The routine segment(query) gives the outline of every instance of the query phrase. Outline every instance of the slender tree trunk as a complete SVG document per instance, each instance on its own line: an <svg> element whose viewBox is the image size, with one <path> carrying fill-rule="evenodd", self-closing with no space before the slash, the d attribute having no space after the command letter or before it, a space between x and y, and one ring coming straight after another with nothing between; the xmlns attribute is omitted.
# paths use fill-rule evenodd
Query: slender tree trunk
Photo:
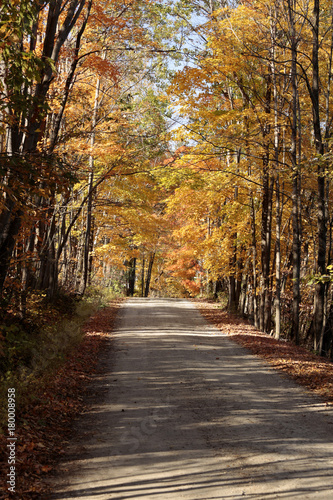
<svg viewBox="0 0 333 500"><path fill-rule="evenodd" d="M249 277L249 268L251 261L251 257L247 257L244 268L244 272L242 273L242 277L240 286L239 307L239 311L242 316L245 316L246 305L247 297L247 293Z"/></svg>
<svg viewBox="0 0 333 500"><path fill-rule="evenodd" d="M240 287L238 283L238 259L237 236L237 232L232 235L233 246L232 249L232 255L230 259L230 264L231 272L229 278L229 293L228 308L231 313L236 313L238 308L239 295L240 291ZM236 175L239 171L239 165L241 157L241 151L239 148L236 154ZM234 190L234 200L237 201L238 197L238 185L235 185Z"/></svg>
<svg viewBox="0 0 333 500"><path fill-rule="evenodd" d="M230 259L230 265L231 271L229 277L229 291L228 306L228 310L232 313L236 313L238 305L237 301L236 278L237 248L237 244L233 244L232 255ZM238 234L233 234L233 238L235 242Z"/></svg>
<svg viewBox="0 0 333 500"><path fill-rule="evenodd" d="M2 294L6 277L15 245L17 236L21 226L21 222L23 214L22 210L18 210L12 216L6 228L5 235L1 240L0 249L0 295Z"/></svg>
<svg viewBox="0 0 333 500"><path fill-rule="evenodd" d="M145 260L144 255L143 253L142 260L142 264L141 281L141 296L144 297L144 291L145 285L144 287L145 281Z"/></svg>
<svg viewBox="0 0 333 500"><path fill-rule="evenodd" d="M281 332L281 218L280 195L279 162L280 133L278 117L279 119L277 77L276 58L277 26L279 14L278 13L279 5L277 4L273 7L271 29L271 68L273 88L274 116L274 150L275 172L276 202L275 206L276 210L276 233L275 256L275 284L276 288L275 299L275 338L279 339Z"/></svg>
<svg viewBox="0 0 333 500"><path fill-rule="evenodd" d="M88 192L87 209L86 228L84 249L83 272L81 287L80 293L83 295L87 286L89 271L89 258L91 247L91 238L92 216L93 195L94 187L94 158L92 150L89 157L89 171ZM90 144L91 149L93 149L95 142L99 96L100 90L100 78L98 78L96 84L94 107L92 121L92 125Z"/></svg>
<svg viewBox="0 0 333 500"><path fill-rule="evenodd" d="M55 243L57 225L55 213L50 218L50 224L48 229L46 229L43 244L39 255L40 265L40 270L38 280L38 289L46 291L48 299L51 299L56 291L58 268L58 261L56 258Z"/></svg>
<svg viewBox="0 0 333 500"><path fill-rule="evenodd" d="M64 92L60 106L59 112L58 112L56 118L55 116L54 124L51 131L48 150L49 154L53 152L57 141L61 123L63 118L63 116L67 103L72 86L75 79L75 73L79 60L79 52L81 44L81 40L87 24L92 4L92 0L89 0L85 17L81 27L77 35L76 40L73 58L69 73L66 80Z"/></svg>
<svg viewBox="0 0 333 500"><path fill-rule="evenodd" d="M272 208L272 193L270 183L270 174L269 170L270 156L270 148L269 141L267 137L270 132L270 125L268 121L263 125L264 156L263 154L262 194L262 210L261 233L261 279L262 287L260 305L260 329L266 332L270 332L271 308L270 272L271 234ZM271 110L272 78L269 74L266 78L265 113L269 116Z"/></svg>
<svg viewBox="0 0 333 500"><path fill-rule="evenodd" d="M83 266L82 279L80 289L80 294L83 295L85 291L88 282L89 268L89 259L91 248L91 239L92 217L92 212L93 190L93 179L94 175L93 170L93 160L91 155L90 166L89 178L88 191L89 193L87 207L86 224L84 244L83 255Z"/></svg>
<svg viewBox="0 0 333 500"><path fill-rule="evenodd" d="M324 146L322 138L319 102L319 23L320 9L319 0L314 0L312 28L313 34L312 69L313 69L312 90L313 127L317 154L321 156L324 154ZM317 265L317 273L320 277L326 273L326 255L327 233L326 198L326 176L325 172L326 168L325 162L319 161L317 171L317 192L318 200L317 204L318 222L318 242ZM319 279L315 286L314 317L314 349L320 352L322 348L322 344L324 323L325 299L326 284L323 280Z"/></svg>
<svg viewBox="0 0 333 500"><path fill-rule="evenodd" d="M251 196L251 218L252 240L252 250L253 272L253 307L254 325L257 329L259 326L259 312L258 304L257 281L257 249L256 244L257 246L256 237L256 213L255 209L253 196Z"/></svg>
<svg viewBox="0 0 333 500"><path fill-rule="evenodd" d="M129 261L128 266L128 279L127 292L127 296L134 296L135 288L136 268L136 258L133 258Z"/></svg>
<svg viewBox="0 0 333 500"><path fill-rule="evenodd" d="M261 235L261 268L262 276L261 274L262 287L260 303L260 330L268 332L270 325L269 317L267 312L270 307L270 253L271 231L271 196L270 181L267 163L264 167L263 181L262 179L263 187L262 212Z"/></svg>
<svg viewBox="0 0 333 500"><path fill-rule="evenodd" d="M280 196L280 192L279 175L277 172L276 183L276 246L275 250L276 258L276 294L275 301L276 299L275 308L275 338L279 340L281 333L281 217Z"/></svg>
<svg viewBox="0 0 333 500"><path fill-rule="evenodd" d="M151 278L154 260L155 258L155 251L151 253L148 266L146 281L145 286L145 291L144 296L147 297L148 297L149 293Z"/></svg>
<svg viewBox="0 0 333 500"><path fill-rule="evenodd" d="M297 118L298 100L297 77L297 45L295 29L294 9L292 0L288 0L288 9L291 38L291 83L292 87L291 122L291 153L292 173L292 212L293 234L293 248L292 252L293 258L293 292L292 315L292 323L291 336L295 343L299 344L299 323L300 301L300 238L299 215L300 179L299 168L297 164Z"/></svg>

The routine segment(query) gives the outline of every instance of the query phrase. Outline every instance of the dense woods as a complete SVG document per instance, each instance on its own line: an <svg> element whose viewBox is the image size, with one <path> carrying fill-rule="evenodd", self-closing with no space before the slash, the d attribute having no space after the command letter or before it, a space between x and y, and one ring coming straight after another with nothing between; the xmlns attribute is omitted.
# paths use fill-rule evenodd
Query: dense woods
<svg viewBox="0 0 333 500"><path fill-rule="evenodd" d="M110 288L115 293L130 295L208 296L219 300L232 312L245 316L264 332L305 344L318 353L333 358L332 235L332 104L333 4L325 0L251 0L239 2L206 0L155 3L147 0L84 0L12 1L0 5L0 158L1 190L0 213L0 285L3 327L0 340L5 342L8 318L24 320L35 303L52 303L62 294L82 296L94 287Z"/></svg>
<svg viewBox="0 0 333 500"><path fill-rule="evenodd" d="M331 84L332 68L332 5L322 1L288 1L281 2L241 2L236 6L219 4L199 31L206 42L205 50L199 55L197 64L186 68L178 74L169 91L178 98L177 102L187 122L178 132L180 141L188 145L177 164L192 172L190 178L178 186L168 210L184 213L177 240L205 274L205 286L213 292L228 291L228 309L250 316L261 330L279 337L283 334L298 343L305 342L317 352L332 357L332 271L331 156L332 110Z"/></svg>

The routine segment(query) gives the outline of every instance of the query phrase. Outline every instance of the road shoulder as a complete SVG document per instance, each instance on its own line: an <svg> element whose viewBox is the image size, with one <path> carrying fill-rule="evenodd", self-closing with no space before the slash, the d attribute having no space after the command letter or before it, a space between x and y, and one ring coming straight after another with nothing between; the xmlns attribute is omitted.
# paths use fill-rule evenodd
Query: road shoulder
<svg viewBox="0 0 333 500"><path fill-rule="evenodd" d="M261 332L244 319L233 316L222 310L218 304L211 302L198 300L194 300L195 305L206 320L218 328L239 344L246 348L253 354L266 361L272 366L292 379L299 384L320 397L327 406L333 406L333 362L329 360L316 355L303 348L285 340L276 340L271 336Z"/></svg>

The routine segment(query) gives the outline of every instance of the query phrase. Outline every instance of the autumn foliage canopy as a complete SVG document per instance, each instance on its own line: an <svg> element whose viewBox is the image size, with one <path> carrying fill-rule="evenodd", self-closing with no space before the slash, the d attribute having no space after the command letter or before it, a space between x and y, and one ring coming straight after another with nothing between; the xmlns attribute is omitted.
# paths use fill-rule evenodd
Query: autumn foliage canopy
<svg viewBox="0 0 333 500"><path fill-rule="evenodd" d="M262 331L294 340L332 358L333 353L332 250L332 104L333 4L325 0L181 1L175 2L76 0L12 1L0 6L0 164L1 186L0 215L0 289L4 311L12 304L23 318L33 296L42 294L51 302L60 291L82 295L92 286L109 287L117 293L132 295L210 296L220 299L229 310L246 316Z"/></svg>

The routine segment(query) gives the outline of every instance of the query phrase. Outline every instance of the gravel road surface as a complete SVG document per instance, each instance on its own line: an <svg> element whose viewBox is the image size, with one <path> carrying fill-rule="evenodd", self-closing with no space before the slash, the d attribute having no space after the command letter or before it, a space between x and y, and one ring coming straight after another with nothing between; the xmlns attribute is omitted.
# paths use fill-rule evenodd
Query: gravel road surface
<svg viewBox="0 0 333 500"><path fill-rule="evenodd" d="M102 354L101 372L92 383L89 398L89 410L81 416L58 475L52 480L53 500L78 498L86 500L111 500L150 499L154 500L277 499L333 499L333 413L331 407L325 407L319 400L291 381L283 377L204 320L191 302L180 299L148 299L134 298L126 302L122 308L109 351Z"/></svg>

